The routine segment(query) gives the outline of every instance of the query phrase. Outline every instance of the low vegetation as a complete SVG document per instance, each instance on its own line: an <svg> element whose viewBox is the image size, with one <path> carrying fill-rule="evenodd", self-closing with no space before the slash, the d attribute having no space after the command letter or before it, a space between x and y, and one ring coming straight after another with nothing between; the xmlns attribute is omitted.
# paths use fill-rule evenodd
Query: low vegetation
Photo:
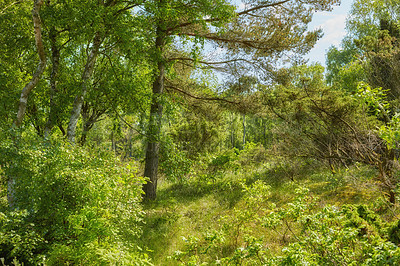
<svg viewBox="0 0 400 266"><path fill-rule="evenodd" d="M309 64L300 58L309 51L321 36L321 30L307 31L314 12L331 10L338 0L245 1L246 6L229 0L67 1L28 1L0 0L0 207L0 265L400 265L400 163L400 115L399 88L400 23L397 15L400 8L398 1L374 0L354 0L347 23L348 34L339 47L332 47L328 50L326 69L319 64Z"/></svg>

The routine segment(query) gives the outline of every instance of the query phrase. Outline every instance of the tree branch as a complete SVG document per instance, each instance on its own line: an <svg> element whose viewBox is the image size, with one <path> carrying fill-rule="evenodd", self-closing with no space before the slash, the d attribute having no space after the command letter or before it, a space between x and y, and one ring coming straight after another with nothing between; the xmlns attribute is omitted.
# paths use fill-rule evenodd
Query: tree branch
<svg viewBox="0 0 400 266"><path fill-rule="evenodd" d="M197 96L183 90L176 87L172 85L167 85L164 87L172 89L190 97L196 99L200 100L213 101L220 101L232 104L234 104L238 105L240 103L233 101L222 98L216 97L205 97Z"/></svg>
<svg viewBox="0 0 400 266"><path fill-rule="evenodd" d="M15 2L10 4L1 10L0 15L3 15L6 11L8 9L15 5L16 5L23 2L24 1L17 1Z"/></svg>
<svg viewBox="0 0 400 266"><path fill-rule="evenodd" d="M256 6L252 8L242 11L236 14L239 16L247 14L251 12L265 8L272 7L284 4L285 3L290 1L292 0L283 0L283 1L272 3L261 5Z"/></svg>
<svg viewBox="0 0 400 266"><path fill-rule="evenodd" d="M254 7L247 10L246 10L236 13L236 16L240 16L248 14L251 12L265 8L273 7L276 6L281 5L287 2L292 1L290 0L284 0L278 2L260 5ZM168 32L168 33L179 28L181 28L192 25L197 23L204 22L216 22L222 20L222 18L210 18L208 19L198 20L189 22L185 22L174 26L167 29L166 32Z"/></svg>

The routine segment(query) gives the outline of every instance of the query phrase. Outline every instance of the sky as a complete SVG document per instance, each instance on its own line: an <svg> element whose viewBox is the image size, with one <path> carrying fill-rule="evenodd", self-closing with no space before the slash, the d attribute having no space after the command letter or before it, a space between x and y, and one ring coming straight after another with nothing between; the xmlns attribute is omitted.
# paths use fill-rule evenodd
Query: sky
<svg viewBox="0 0 400 266"><path fill-rule="evenodd" d="M323 28L324 36L319 40L315 46L306 57L309 59L309 63L318 62L325 66L325 55L329 47L333 45L335 46L339 46L341 41L346 33L345 27L345 23L346 17L350 10L352 2L352 0L342 0L340 6L334 7L333 11L329 12L319 12L315 14L309 28L312 29Z"/></svg>

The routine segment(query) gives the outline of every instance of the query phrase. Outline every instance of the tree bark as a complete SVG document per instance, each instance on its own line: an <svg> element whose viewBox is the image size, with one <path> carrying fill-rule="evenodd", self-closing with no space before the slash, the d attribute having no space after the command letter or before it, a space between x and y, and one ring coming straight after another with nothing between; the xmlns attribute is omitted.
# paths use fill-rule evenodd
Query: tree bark
<svg viewBox="0 0 400 266"><path fill-rule="evenodd" d="M96 61L102 41L102 38L100 32L97 32L93 40L93 46L87 60L83 74L82 73L81 89L80 93L77 95L74 101L72 110L67 130L67 138L70 143L75 143L76 127L78 122L82 107L83 102L88 90L90 80L93 74Z"/></svg>
<svg viewBox="0 0 400 266"><path fill-rule="evenodd" d="M148 138L146 152L144 176L150 179L144 186L143 184L144 199L150 199L152 200L156 198L156 193L158 177L159 153L160 142L159 139L161 128L161 123L163 107L161 102L161 98L164 88L165 62L162 57L162 53L165 40L165 33L158 27L155 47L158 54L157 65L158 73L152 87L153 96L152 99L147 137Z"/></svg>
<svg viewBox="0 0 400 266"><path fill-rule="evenodd" d="M100 109L98 110L92 109L96 107L91 107L86 101L82 106L81 112L83 123L83 127L81 137L78 143L82 146L86 143L88 132L93 128L94 124L101 120L101 116L108 110L104 109Z"/></svg>
<svg viewBox="0 0 400 266"><path fill-rule="evenodd" d="M42 5L44 1L42 0L35 0L32 11L32 15L34 27L34 31L35 41L39 58L39 64L29 83L24 87L21 93L18 110L17 116L13 124L17 127L21 126L23 119L25 115L28 98L30 93L36 86L39 81L42 74L46 66L46 60L45 51L42 39L41 26L40 10Z"/></svg>
<svg viewBox="0 0 400 266"><path fill-rule="evenodd" d="M36 86L39 81L41 76L43 73L46 66L46 60L45 51L42 39L41 26L40 9L43 4L44 0L35 0L33 5L32 12L32 17L34 26L34 30L35 42L40 60L35 72L32 77L30 81L23 89L21 93L18 109L17 116L13 124L16 127L20 127L24 118L26 110L27 105L28 97L30 93ZM9 176L7 182L7 196L8 204L10 209L15 209L15 188L16 176Z"/></svg>
<svg viewBox="0 0 400 266"><path fill-rule="evenodd" d="M46 139L49 135L56 122L57 115L55 111L55 98L57 94L57 78L59 71L60 50L59 49L56 42L57 36L56 29L52 26L49 33L49 40L50 38L52 57L51 56L52 66L52 70L50 76L50 109L47 122L45 128L45 137Z"/></svg>
<svg viewBox="0 0 400 266"><path fill-rule="evenodd" d="M246 116L247 115L243 114L243 148L245 147L246 141Z"/></svg>

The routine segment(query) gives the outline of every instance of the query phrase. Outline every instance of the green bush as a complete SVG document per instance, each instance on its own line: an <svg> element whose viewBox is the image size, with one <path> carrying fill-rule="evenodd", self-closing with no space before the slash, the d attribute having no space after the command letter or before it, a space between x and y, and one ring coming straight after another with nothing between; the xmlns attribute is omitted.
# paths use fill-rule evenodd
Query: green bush
<svg viewBox="0 0 400 266"><path fill-rule="evenodd" d="M27 221L28 213L25 209L22 211L16 211L5 213L0 212L0 258L3 258L5 262L11 263L15 258L30 265L36 265L43 260L43 257L37 255L45 249L46 241L40 234L36 225Z"/></svg>
<svg viewBox="0 0 400 266"><path fill-rule="evenodd" d="M132 259L145 262L146 258L135 244L137 238L140 234L143 213L140 204L143 179L136 176L135 166L130 163L123 163L109 153L72 146L59 142L50 143L32 140L29 144L20 143L18 147L10 143L1 144L0 151L3 155L0 163L4 171L3 175L14 180L13 190L14 200L14 212L6 211L0 214L2 218L0 225L0 244L7 254L2 254L9 264L12 257L21 262L30 263L44 258L49 265L72 264L105 264L116 263L121 264ZM12 241L6 239L12 230L16 232ZM28 232L32 235L33 243L27 242ZM6 222L17 218L19 222ZM20 246L28 246L22 250ZM23 228L29 228L26 233Z"/></svg>
<svg viewBox="0 0 400 266"><path fill-rule="evenodd" d="M165 175L170 181L177 182L181 183L185 181L185 177L190 171L192 166L192 162L187 156L186 152L177 148L176 146L169 137L165 137L162 143L161 150L161 157L160 164L161 172L165 174Z"/></svg>
<svg viewBox="0 0 400 266"><path fill-rule="evenodd" d="M210 175L220 176L221 175L225 172L232 169L234 170L238 167L233 163L237 160L239 152L236 148L233 149L225 150L211 157L208 164L208 168L207 170Z"/></svg>
<svg viewBox="0 0 400 266"><path fill-rule="evenodd" d="M186 245L184 249L175 253L170 257L186 265L199 265L203 263L209 263L223 265L400 265L400 249L397 245L399 237L399 221L391 224L381 220L379 216L364 205L345 205L340 208L333 206L326 206L317 210L318 200L310 195L309 190L302 188L297 189L295 199L279 208L267 202L271 188L258 181L250 187L244 185L244 195L242 199L234 209L220 219L220 228L214 229L207 233L201 238L189 237L185 239ZM280 250L270 248L280 242Z"/></svg>
<svg viewBox="0 0 400 266"><path fill-rule="evenodd" d="M244 167L254 167L266 162L268 159L267 153L263 145L261 144L257 144L250 142L245 145L244 149L240 152L238 160L241 166Z"/></svg>

